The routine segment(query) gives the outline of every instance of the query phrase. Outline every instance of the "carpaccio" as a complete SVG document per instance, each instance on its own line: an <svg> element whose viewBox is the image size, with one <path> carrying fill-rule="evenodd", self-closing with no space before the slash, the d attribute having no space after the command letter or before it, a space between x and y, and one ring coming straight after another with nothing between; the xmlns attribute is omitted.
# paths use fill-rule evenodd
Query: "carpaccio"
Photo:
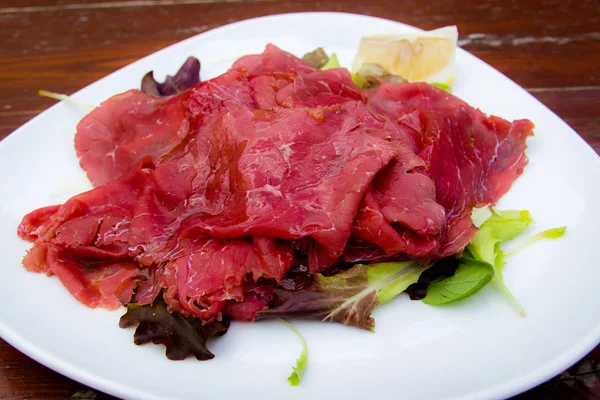
<svg viewBox="0 0 600 400"><path fill-rule="evenodd" d="M114 309L131 300L133 291L139 305L149 304L161 295L169 310L200 319L205 324L226 318L253 320L259 311L269 309L290 268L294 274L317 274L348 263L419 258L434 260L460 253L477 231L470 218L473 207L495 203L510 187L528 162L524 152L534 124L526 120L512 122L480 112L448 93L425 83L384 84L367 92L356 87L346 69L319 70L270 44L262 54L242 57L226 73L169 97L156 97L133 89L110 98L79 122L75 139L76 152L95 189L75 196L62 205L37 209L24 217L17 233L34 244L22 262L28 270L55 275L79 301L88 306Z"/></svg>

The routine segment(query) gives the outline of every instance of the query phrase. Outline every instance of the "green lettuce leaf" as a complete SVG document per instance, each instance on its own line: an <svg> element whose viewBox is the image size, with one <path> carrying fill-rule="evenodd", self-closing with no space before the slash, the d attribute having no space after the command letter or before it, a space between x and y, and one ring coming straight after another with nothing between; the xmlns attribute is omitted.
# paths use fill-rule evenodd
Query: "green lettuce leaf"
<svg viewBox="0 0 600 400"><path fill-rule="evenodd" d="M533 222L528 211L519 211L515 210L503 211L490 210L488 206L472 210L472 216L473 222L479 229L459 260L459 265L454 275L449 277L432 282L427 289L427 294L422 301L431 305L440 305L452 303L466 298L476 293L492 281L501 291L505 293L520 312L525 312L503 282L502 271L505 264L504 257L500 244L513 239L524 232Z"/></svg>
<svg viewBox="0 0 600 400"><path fill-rule="evenodd" d="M289 383L293 386L297 386L300 382L302 376L306 367L308 359L308 347L306 342L304 338L296 328L285 320L280 318L280 321L284 323L299 339L302 345L302 351L300 357L296 361L296 365L293 369L292 374L288 378Z"/></svg>
<svg viewBox="0 0 600 400"><path fill-rule="evenodd" d="M452 93L451 87L449 85L442 83L432 83L432 85L449 93Z"/></svg>
<svg viewBox="0 0 600 400"><path fill-rule="evenodd" d="M467 247L468 250L476 260L484 261L494 267L494 275L491 282L501 291L506 295L509 300L522 316L526 316L523 308L504 283L503 274L503 269L506 264L504 260L504 254L500 246L503 243L512 240L526 231L533 222L529 212L525 210L515 210L499 211L493 210L492 215L480 228L473 240Z"/></svg>
<svg viewBox="0 0 600 400"><path fill-rule="evenodd" d="M57 93L44 90L38 90L38 95L42 97L46 97L66 102L87 110L90 111L97 107L94 105L90 104L76 100L65 94Z"/></svg>
<svg viewBox="0 0 600 400"><path fill-rule="evenodd" d="M320 274L312 276L310 281L297 290L288 290L281 287L274 289L275 300L270 308L257 313L257 319L272 318L292 318L313 319L336 322L369 330L374 330L374 322L370 315L373 309L378 305L387 302L405 290L410 285L418 281L419 276L428 266L416 261L384 263L367 265L359 264L343 272L327 277Z"/></svg>
<svg viewBox="0 0 600 400"><path fill-rule="evenodd" d="M332 53L332 54L327 61L320 69L324 71L330 69L336 68L340 68L340 64L337 57L336 53Z"/></svg>
<svg viewBox="0 0 600 400"><path fill-rule="evenodd" d="M363 88L365 83L363 78L362 75L356 72L351 72L351 78L358 88L362 89Z"/></svg>
<svg viewBox="0 0 600 400"><path fill-rule="evenodd" d="M552 228L538 233L526 239L520 243L514 248L504 252L504 256L507 257L513 256L527 247L538 242L542 240L555 239L561 238L566 232L566 227L558 227L556 228Z"/></svg>
<svg viewBox="0 0 600 400"><path fill-rule="evenodd" d="M456 271L453 276L432 282L427 289L427 295L421 300L425 303L431 305L439 305L452 303L461 300L470 296L477 292L490 282L494 275L494 269L489 263L467 258L462 258Z"/></svg>
<svg viewBox="0 0 600 400"><path fill-rule="evenodd" d="M505 211L490 210L488 206L478 209L474 209L472 215L473 222L479 229L459 260L459 265L454 275L446 278L436 280L429 284L426 295L422 300L426 303L432 305L439 305L451 303L473 295L480 290L490 282L507 296L509 300L522 316L525 316L525 311L510 291L504 282L503 275L503 269L506 264L505 258L515 254L530 245L544 239L554 239L562 237L566 231L566 227L554 228L541 232L525 240L512 250L505 252L499 247L504 243L510 241L522 234L529 228L533 221L528 211L511 210Z"/></svg>
<svg viewBox="0 0 600 400"><path fill-rule="evenodd" d="M370 287L379 287L377 290L377 296L378 304L383 304L391 300L403 292L412 284L417 282L422 272L427 269L429 265L420 264L414 261L409 261L405 262L389 262L370 265L367 271L367 278Z"/></svg>
<svg viewBox="0 0 600 400"><path fill-rule="evenodd" d="M459 260L453 257L447 257L433 263L433 265L425 270L419 277L418 282L410 285L405 291L409 296L411 300L422 300L427 294L428 287L434 282L443 280L454 275L459 265Z"/></svg>
<svg viewBox="0 0 600 400"><path fill-rule="evenodd" d="M119 327L125 328L138 324L134 334L134 344L139 345L151 342L155 344L164 344L166 348L166 357L172 360L182 360L192 353L199 360L207 360L215 357L209 350L205 344L210 337L225 335L229 326L229 320L216 321L204 326L199 318L187 318L176 312L169 312L162 296L158 296L153 304L141 306L133 303L126 304L127 312L120 318Z"/></svg>
<svg viewBox="0 0 600 400"><path fill-rule="evenodd" d="M473 241L467 247L475 259L481 260L487 262L492 265L495 265L496 260L501 253L499 246L501 243L512 240L525 231L533 222L529 212L525 210L521 211L517 210L499 211L493 209L491 217L484 222L474 237Z"/></svg>

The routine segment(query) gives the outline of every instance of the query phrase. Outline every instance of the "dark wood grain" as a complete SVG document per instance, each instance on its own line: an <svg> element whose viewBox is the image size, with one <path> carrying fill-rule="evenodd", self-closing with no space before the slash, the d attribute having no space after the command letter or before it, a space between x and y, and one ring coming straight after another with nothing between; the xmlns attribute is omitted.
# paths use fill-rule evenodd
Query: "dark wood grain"
<svg viewBox="0 0 600 400"><path fill-rule="evenodd" d="M308 0L279 1L259 0L116 1L50 0L26 1L0 1L0 84L2 91L0 102L0 140L55 102L36 95L38 89L72 93L130 63L178 41L224 24L264 15L308 11L344 11L388 18L427 29L456 23L460 33L460 45L516 81L567 122L596 152L600 153L600 70L598 62L600 51L600 8L597 1L539 0L532 1L482 0L471 2L460 0L404 0L400 2L381 0L324 1ZM88 388L42 366L0 340L0 398L29 399L107 399L111 397ZM521 400L554 399L600 399L599 347L572 368L543 385L517 397Z"/></svg>

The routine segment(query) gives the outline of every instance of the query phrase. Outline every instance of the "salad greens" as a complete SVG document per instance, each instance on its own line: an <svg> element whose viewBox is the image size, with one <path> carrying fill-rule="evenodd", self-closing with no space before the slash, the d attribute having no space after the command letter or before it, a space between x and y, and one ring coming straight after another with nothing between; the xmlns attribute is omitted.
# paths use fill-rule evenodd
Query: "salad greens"
<svg viewBox="0 0 600 400"><path fill-rule="evenodd" d="M356 72L351 72L351 78L353 81L357 86L357 87L361 89L364 88L365 83L361 75L362 74L360 74Z"/></svg>
<svg viewBox="0 0 600 400"><path fill-rule="evenodd" d="M449 93L452 93L451 87L448 84L442 83L433 82L432 85Z"/></svg>
<svg viewBox="0 0 600 400"><path fill-rule="evenodd" d="M504 257L509 257L516 254L530 245L534 244L542 240L549 239L557 239L563 236L566 232L566 227L559 227L555 228L552 228L538 233L526 239L515 247L509 250L504 252Z"/></svg>
<svg viewBox="0 0 600 400"><path fill-rule="evenodd" d="M97 106L76 100L65 94L57 93L44 90L38 90L38 95L42 97L46 97L66 102L80 107L89 111L93 110Z"/></svg>
<svg viewBox="0 0 600 400"><path fill-rule="evenodd" d="M433 305L449 304L466 298L476 293L491 282L509 297L511 301L523 315L525 314L504 283L502 273L505 255L500 245L515 238L524 232L533 222L528 211L497 211L484 207L473 211L473 218L480 227L473 239L457 262L458 266L453 269L446 268L432 280L421 279L438 267L434 264L417 260L356 265L345 271L331 276L315 275L309 284L298 290L275 289L276 302L270 309L259 312L258 318L286 317L307 318L338 322L366 329L373 330L374 326L370 313L376 306L389 301L415 284L421 283L426 293L422 299L426 304ZM566 228L556 228L539 234L526 241L525 246L544 238L558 238L564 234Z"/></svg>
<svg viewBox="0 0 600 400"><path fill-rule="evenodd" d="M209 338L223 335L227 332L229 325L229 320L215 321L204 326L201 320L194 318L187 318L176 312L169 312L161 294L151 304L141 306L132 302L126 305L127 311L120 319L119 326L125 328L138 324L134 334L134 343L138 345L151 342L155 344L164 344L166 348L166 357L172 360L182 360L192 353L199 360L207 360L215 357L208 349L206 343Z"/></svg>
<svg viewBox="0 0 600 400"><path fill-rule="evenodd" d="M494 269L487 263L472 259L462 258L454 275L431 283L427 289L427 295L421 300L425 303L431 305L439 305L452 303L470 296L478 291L490 282L494 275Z"/></svg>
<svg viewBox="0 0 600 400"><path fill-rule="evenodd" d="M296 361L296 365L293 369L292 374L288 378L289 383L293 386L297 386L299 383L306 366L308 358L308 349L307 344L304 338L296 328L292 325L283 319L279 319L293 332L294 332L301 342L302 346L302 351L300 357Z"/></svg>
<svg viewBox="0 0 600 400"><path fill-rule="evenodd" d="M533 221L528 211L509 210L500 212L492 211L492 216L482 225L467 249L474 258L488 263L494 269L493 284L506 294L510 301L523 317L525 313L522 307L506 286L502 277L503 268L506 263L504 260L504 254L499 245L510 240L525 232Z"/></svg>
<svg viewBox="0 0 600 400"><path fill-rule="evenodd" d="M320 69L324 71L330 69L336 68L340 68L340 64L337 57L336 53L332 53L332 54L327 61Z"/></svg>
<svg viewBox="0 0 600 400"><path fill-rule="evenodd" d="M505 257L515 254L527 246L543 239L555 239L563 236L566 231L565 227L551 229L537 234L526 240L513 251L506 253L501 249L500 245L514 239L526 231L533 222L529 212L525 210L521 211L515 210L501 211L491 210L484 208L473 210L472 218L476 226L481 222L480 227L472 241L467 247L459 261L459 265L454 275L446 278L433 281L427 289L427 294L423 300L426 304L435 305L449 304L465 298L477 292L490 282L505 294L521 315L525 317L525 311L504 283L503 276L503 269L506 264Z"/></svg>
<svg viewBox="0 0 600 400"><path fill-rule="evenodd" d="M340 63L335 52L329 57L323 49L324 48L319 47L313 51L305 54L302 59L310 64L314 67L324 71L330 69L336 68L340 68Z"/></svg>
<svg viewBox="0 0 600 400"><path fill-rule="evenodd" d="M427 264L421 264L415 261L409 261L405 262L390 262L374 264L367 269L367 277L370 287L380 287L377 290L377 296L378 304L383 304L391 300L403 292L412 284L417 282L422 272L430 266Z"/></svg>
<svg viewBox="0 0 600 400"><path fill-rule="evenodd" d="M502 243L513 239L524 232L533 222L529 212L516 210L500 211L493 210L491 215L481 226L467 248L475 259L481 260L493 265L500 252L499 245Z"/></svg>
<svg viewBox="0 0 600 400"><path fill-rule="evenodd" d="M173 95L181 92L200 82L200 73L201 63L196 57L189 57L188 58L173 77L168 75L163 83L160 83L154 79L153 71L149 71L143 78L141 84L141 91L158 97Z"/></svg>
<svg viewBox="0 0 600 400"><path fill-rule="evenodd" d="M407 289L409 285L418 281L420 275L428 266L417 260L405 262L395 262L366 265L358 264L347 270L331 276L325 276L318 274L312 276L310 282L295 290L288 290L280 287L274 290L275 298L274 304L270 307L257 313L257 319L272 318L298 318L337 322L373 331L374 327L374 320L370 317L371 312L377 305L385 303Z"/></svg>

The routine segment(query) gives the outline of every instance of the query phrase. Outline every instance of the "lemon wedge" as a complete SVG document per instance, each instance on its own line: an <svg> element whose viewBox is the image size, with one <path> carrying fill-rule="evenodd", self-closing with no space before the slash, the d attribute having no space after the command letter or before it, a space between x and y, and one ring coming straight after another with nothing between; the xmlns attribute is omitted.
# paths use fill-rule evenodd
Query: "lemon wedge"
<svg viewBox="0 0 600 400"><path fill-rule="evenodd" d="M455 74L455 58L458 34L456 26L449 26L431 31L389 35L378 35L362 37L353 64L353 72L358 71L364 63L378 64L391 74L400 76L410 82L419 81L449 85L453 82Z"/></svg>

